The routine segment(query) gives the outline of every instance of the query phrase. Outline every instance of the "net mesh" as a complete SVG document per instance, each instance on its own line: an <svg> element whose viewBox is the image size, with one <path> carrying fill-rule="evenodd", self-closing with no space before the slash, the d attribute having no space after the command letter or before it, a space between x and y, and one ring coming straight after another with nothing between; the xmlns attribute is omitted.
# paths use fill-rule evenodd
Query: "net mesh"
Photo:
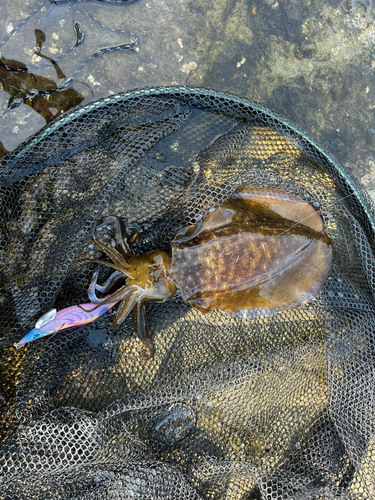
<svg viewBox="0 0 375 500"><path fill-rule="evenodd" d="M0 161L0 302L1 306L0 381L0 499L211 499L268 500L369 499L375 496L375 396L374 391L375 287L373 243L375 209L366 194L312 139L270 111L244 99L209 90L172 87L137 91L106 98L63 116ZM178 230L201 219L243 186L269 187L300 196L320 211L333 248L333 265L319 295L306 306L269 316L247 319L213 311L205 315L184 302L178 292L171 301L147 305L147 315L155 345L155 357L146 361L141 357L143 347L129 318L118 332L110 328L115 312L110 311L88 326L72 328L15 349L15 345L45 311L87 302L87 290L97 264L82 261L84 257L103 258L87 237L94 223L105 215L116 215L140 232L135 251L170 250L170 243ZM102 228L102 241L110 241L109 227ZM100 281L111 273L100 266Z"/></svg>

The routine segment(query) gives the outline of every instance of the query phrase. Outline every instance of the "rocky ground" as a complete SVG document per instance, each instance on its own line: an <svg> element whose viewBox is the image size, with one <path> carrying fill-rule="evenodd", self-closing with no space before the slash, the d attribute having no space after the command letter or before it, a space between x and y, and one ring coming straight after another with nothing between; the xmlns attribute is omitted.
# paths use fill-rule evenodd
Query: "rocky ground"
<svg viewBox="0 0 375 500"><path fill-rule="evenodd" d="M122 51L101 56L89 63L77 77L69 94L40 98L39 104L31 102L22 105L1 118L1 140L6 150L10 150L53 118L73 105L137 87L171 84L211 87L241 95L274 109L311 134L358 178L375 200L375 43L374 8L370 0L213 0L142 0L130 5L112 5L101 2L78 2L76 10L87 11L109 26L138 33L140 41L139 52ZM92 20L76 11L75 16L87 36L81 46L59 64L60 71L54 67L10 75L0 71L0 109L5 109L10 97L14 99L33 88L46 84L42 77L50 80L50 85L61 85L85 59L98 49L130 41L132 37L103 30ZM38 42L44 56L55 58L75 41L70 8L60 17L47 20L42 19L51 4L46 0L44 7L1 48L3 59L18 61L24 65L47 61L34 53ZM39 4L37 0L2 0L0 8L0 40ZM37 40L35 29L45 33L45 41Z"/></svg>

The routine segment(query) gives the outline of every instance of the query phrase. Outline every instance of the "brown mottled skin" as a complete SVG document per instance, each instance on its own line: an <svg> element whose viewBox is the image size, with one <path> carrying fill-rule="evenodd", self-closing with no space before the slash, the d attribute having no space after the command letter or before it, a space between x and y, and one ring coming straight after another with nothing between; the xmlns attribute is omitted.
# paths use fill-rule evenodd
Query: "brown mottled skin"
<svg viewBox="0 0 375 500"><path fill-rule="evenodd" d="M123 222L112 215L99 223L112 224L114 229L114 248L105 245L95 237L96 225L93 230L91 241L112 260L113 264L96 260L116 270L101 287L97 282L98 272L95 273L89 289L90 301L99 303L122 300L112 327L118 329L131 311L137 332L147 349L146 359L153 356L154 349L146 318L144 303L148 301L161 302L173 297L176 287L180 289L183 299L204 313L217 309L229 313L246 312L247 318L258 314L269 315L285 309L301 307L317 295L330 268L332 257L332 250L329 238L324 232L322 219L312 206L300 198L283 192L263 189L247 188L238 191L226 202L196 225L187 227L180 231L172 242L172 262L166 252L151 252L137 257L131 249L138 235L135 230L128 234ZM126 279L125 285L106 297L98 298L95 291L106 292L121 278Z"/></svg>
<svg viewBox="0 0 375 500"><path fill-rule="evenodd" d="M241 310L249 310L249 315L259 308L267 308L266 315L283 309L301 306L317 294L330 268L332 252L329 238L324 234L322 219L312 206L299 198L278 191L246 189L240 191L198 225L181 231L172 242L173 258L169 274L180 290L184 300L204 312L216 309L231 313Z"/></svg>

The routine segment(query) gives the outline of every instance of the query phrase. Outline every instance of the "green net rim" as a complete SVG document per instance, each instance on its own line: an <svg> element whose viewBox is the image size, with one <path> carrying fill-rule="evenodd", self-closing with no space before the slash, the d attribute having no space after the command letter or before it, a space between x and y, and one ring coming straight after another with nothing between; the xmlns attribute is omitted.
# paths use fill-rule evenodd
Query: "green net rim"
<svg viewBox="0 0 375 500"><path fill-rule="evenodd" d="M83 106L69 111L42 129L19 146L11 155L12 157L25 155L30 149L35 147L39 142L69 123L75 120L109 105L124 103L135 98L163 96L188 97L201 99L205 97L217 99L224 103L241 107L242 113L247 111L252 114L258 112L286 127L302 138L312 146L318 156L322 156L335 173L347 197L355 197L361 208L361 214L366 220L372 238L375 238L375 208L372 201L364 190L334 157L327 152L317 141L302 129L277 113L268 108L246 98L229 93L208 88L179 86L158 86L152 87L138 88L98 99ZM209 110L208 105L204 109Z"/></svg>

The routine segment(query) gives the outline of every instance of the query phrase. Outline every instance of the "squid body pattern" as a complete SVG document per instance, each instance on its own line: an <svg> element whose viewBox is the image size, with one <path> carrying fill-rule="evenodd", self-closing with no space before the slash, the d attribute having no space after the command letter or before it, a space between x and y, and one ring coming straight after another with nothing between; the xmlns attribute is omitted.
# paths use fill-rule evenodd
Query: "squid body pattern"
<svg viewBox="0 0 375 500"><path fill-rule="evenodd" d="M139 235L135 229L127 228L122 220L115 216L109 216L95 223L91 235L91 240L95 247L111 260L87 259L110 268L114 271L101 286L97 282L99 270L95 271L88 292L90 303L71 307L40 319L33 330L17 344L18 347L28 342L63 329L92 322L120 301L111 327L118 330L131 312L135 330L147 350L146 360L154 355L153 335L149 330L145 307L146 302L163 302L172 298L178 288L184 301L204 314L215 310L249 319L259 316L269 316L284 310L300 308L317 296L331 267L332 253L331 241L324 231L322 216L309 204L297 196L280 191L249 187L238 190L223 204L194 225L182 228L171 242L171 256L163 251L152 251L138 256L133 249ZM112 230L111 244L104 243L95 232L103 225ZM98 297L96 292L106 293L112 290L110 294ZM113 287L118 281L122 282L121 286Z"/></svg>

